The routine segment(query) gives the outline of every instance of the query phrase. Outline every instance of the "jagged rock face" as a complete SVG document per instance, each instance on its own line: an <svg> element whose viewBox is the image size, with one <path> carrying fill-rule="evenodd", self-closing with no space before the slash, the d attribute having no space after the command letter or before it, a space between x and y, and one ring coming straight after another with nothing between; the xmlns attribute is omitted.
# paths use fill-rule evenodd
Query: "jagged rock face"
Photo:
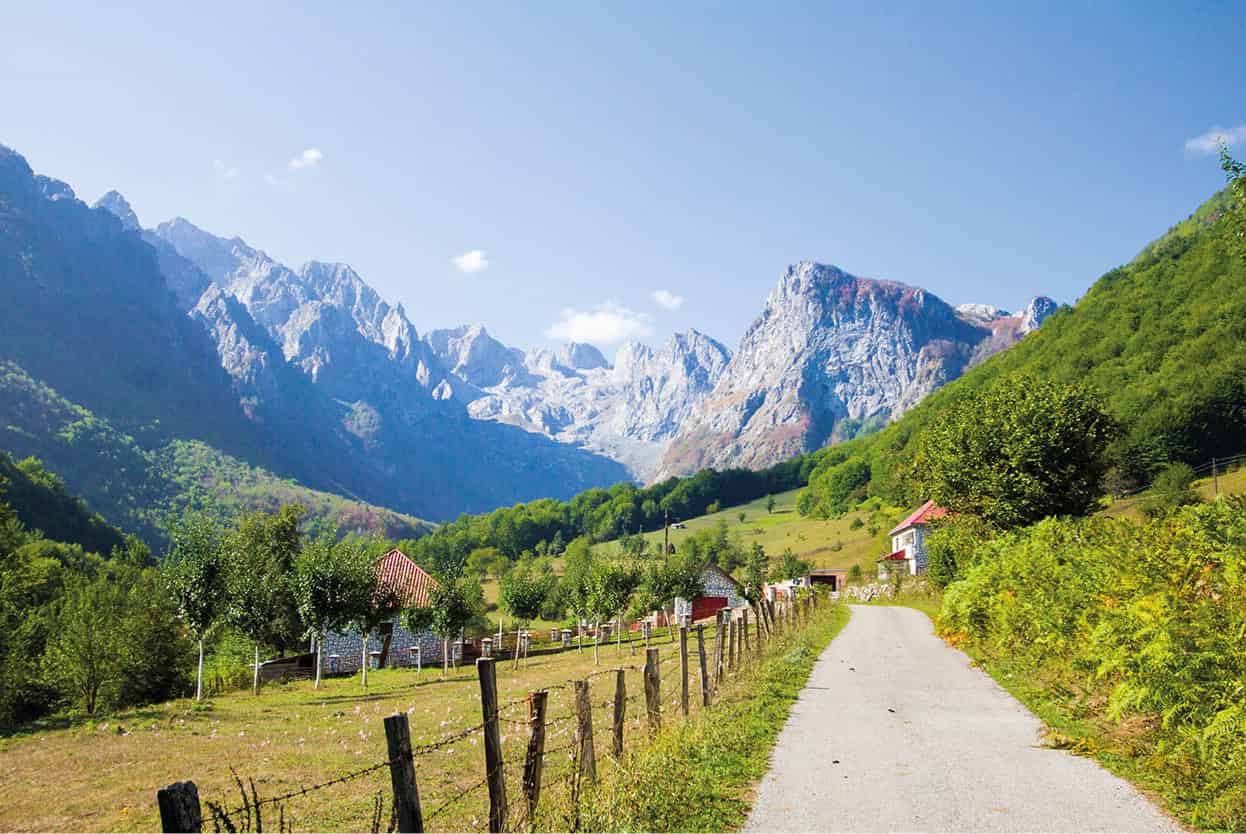
<svg viewBox="0 0 1246 834"><path fill-rule="evenodd" d="M470 386L483 389L503 384L527 384L533 381L527 371L523 352L506 346L494 338L480 324L456 328L431 331L425 335L425 341L451 373Z"/></svg>
<svg viewBox="0 0 1246 834"><path fill-rule="evenodd" d="M295 272L238 239L220 239L179 218L156 227L155 234L199 266L214 284L238 300L280 346L286 361L296 366L333 397L350 402L382 397L413 409L445 396L445 387L432 394L444 377L401 308L388 304L347 265L311 261Z"/></svg>
<svg viewBox="0 0 1246 834"><path fill-rule="evenodd" d="M695 331L677 335L656 351L634 342L621 347L613 369L595 346L570 343L555 353L541 348L526 354L502 345L477 327L430 333L425 339L463 384L475 390L467 409L473 418L507 423L606 455L625 464L634 475L643 478L654 469L668 441L701 399L709 392L731 355L723 345Z"/></svg>
<svg viewBox="0 0 1246 834"><path fill-rule="evenodd" d="M803 262L788 269L716 385L672 442L655 477L692 472L703 467L761 467L880 425L902 414L934 389L961 374L971 364L1012 343L1038 324L1054 305L1047 299L1035 299L1024 314L1015 317L981 304L955 310L928 291L894 282L858 278L832 266Z"/></svg>

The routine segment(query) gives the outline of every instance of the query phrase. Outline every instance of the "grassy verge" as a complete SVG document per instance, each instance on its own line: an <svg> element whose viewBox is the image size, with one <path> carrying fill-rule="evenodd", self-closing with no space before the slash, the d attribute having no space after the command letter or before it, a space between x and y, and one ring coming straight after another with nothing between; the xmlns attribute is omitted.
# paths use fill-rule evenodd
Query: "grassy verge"
<svg viewBox="0 0 1246 834"><path fill-rule="evenodd" d="M848 606L836 604L822 608L808 628L773 641L762 659L724 683L718 701L708 712L668 726L651 742L623 762L582 805L583 830L700 831L727 831L739 828L749 811L751 789L768 769L771 749L818 656L849 620Z"/></svg>

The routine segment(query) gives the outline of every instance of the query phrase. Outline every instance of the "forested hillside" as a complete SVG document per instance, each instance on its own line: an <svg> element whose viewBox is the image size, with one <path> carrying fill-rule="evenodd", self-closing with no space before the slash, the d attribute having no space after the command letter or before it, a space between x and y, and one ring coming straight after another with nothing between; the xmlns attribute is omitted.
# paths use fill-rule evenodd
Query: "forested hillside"
<svg viewBox="0 0 1246 834"><path fill-rule="evenodd" d="M1233 201L1227 188L1125 265L1101 277L1077 304L1056 312L1041 329L930 396L898 422L875 435L836 448L813 475L802 509L817 514L841 513L845 496L871 493L908 505L924 497L920 475L913 466L917 438L958 402L992 386L1004 376L1021 373L1060 383L1085 383L1120 426L1110 452L1109 487L1122 491L1146 483L1169 461L1196 463L1246 450L1246 314L1246 265L1229 208Z"/></svg>
<svg viewBox="0 0 1246 834"><path fill-rule="evenodd" d="M283 504L300 503L316 517L325 519L347 531L373 532L394 538L421 537L431 526L412 517L335 495L312 490L248 464L199 441L172 439L145 449L133 436L32 378L18 365L0 360L0 447L19 459L37 456L56 476L38 475L32 466L29 479L12 478L12 501L23 524L59 540L79 542L89 549L106 554L116 542L88 520L68 522L81 516L60 513L57 526L50 525L40 503L50 496L66 507L75 502L59 487L46 487L36 494L37 481L63 478L110 524L139 536L156 548L163 542L168 514L192 507L204 508L225 520L255 509L274 510Z"/></svg>
<svg viewBox="0 0 1246 834"><path fill-rule="evenodd" d="M12 508L18 521L28 530L37 531L49 539L79 545L89 551L107 554L124 543L124 535L90 508L84 500L68 491L63 481L34 458L16 461L0 450L0 494Z"/></svg>

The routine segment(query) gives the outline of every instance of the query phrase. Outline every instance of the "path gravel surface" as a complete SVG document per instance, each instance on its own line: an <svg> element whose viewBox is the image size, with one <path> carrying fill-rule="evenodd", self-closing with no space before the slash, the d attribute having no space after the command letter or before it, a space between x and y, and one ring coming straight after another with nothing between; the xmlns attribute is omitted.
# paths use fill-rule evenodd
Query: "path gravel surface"
<svg viewBox="0 0 1246 834"><path fill-rule="evenodd" d="M905 607L853 606L850 622L821 656L774 749L771 770L761 784L746 830L758 832L836 831L1012 832L1019 831L1177 831L1181 828L1127 782L1109 773L1094 761L1041 745L1042 723L961 653L935 637L928 617Z"/></svg>

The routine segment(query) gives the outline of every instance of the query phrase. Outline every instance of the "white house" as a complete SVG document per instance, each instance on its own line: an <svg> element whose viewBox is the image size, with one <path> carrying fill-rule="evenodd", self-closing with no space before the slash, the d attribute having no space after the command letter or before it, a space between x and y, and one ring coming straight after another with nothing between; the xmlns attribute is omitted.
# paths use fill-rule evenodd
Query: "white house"
<svg viewBox="0 0 1246 834"><path fill-rule="evenodd" d="M913 576L925 573L927 565L926 539L929 533L929 523L946 515L948 510L935 504L933 500L928 500L890 531L892 546L892 552L878 560L878 578L884 582L890 578L892 570L903 570Z"/></svg>

